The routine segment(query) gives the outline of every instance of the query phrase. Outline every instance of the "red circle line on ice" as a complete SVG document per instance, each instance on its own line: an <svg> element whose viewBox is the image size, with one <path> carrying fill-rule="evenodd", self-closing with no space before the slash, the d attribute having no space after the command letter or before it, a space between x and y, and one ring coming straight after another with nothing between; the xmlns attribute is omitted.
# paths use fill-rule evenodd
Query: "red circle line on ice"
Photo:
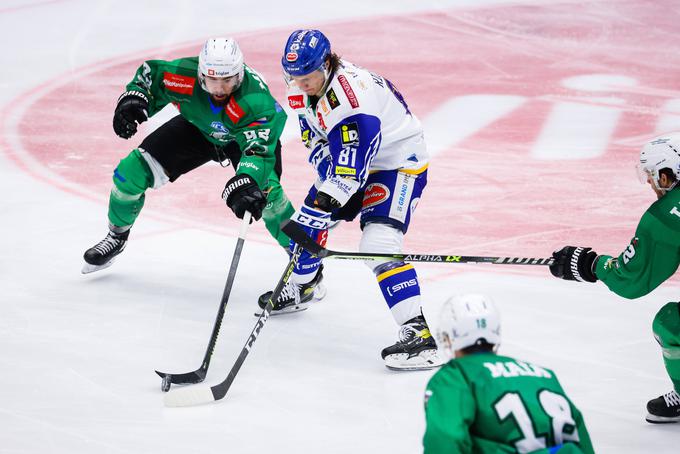
<svg viewBox="0 0 680 454"><path fill-rule="evenodd" d="M389 78L404 96L410 110L423 121L432 158L426 189L410 229L419 232L408 240L410 247L454 253L511 253L521 247L526 255L545 253L546 245L556 246L566 239L616 247L626 243L642 210L653 200L636 182L632 168L640 145L649 137L667 128L680 129L680 96L674 76L680 72L680 62L648 51L654 48L678 49L672 37L680 15L663 2L621 1L614 5L596 2L581 6L582 14L573 14L573 5L508 6L363 19L324 25L323 30L340 56ZM20 161L22 155L42 165L52 176L55 185L105 197L111 186L111 173L117 162L141 141L141 135L128 141L119 140L111 131L112 105L143 60L137 56L83 76L69 77L44 91L25 108L15 127L20 149L3 139L8 155ZM187 223L197 222L218 228L238 225L224 210L219 195L231 171L209 165L183 177L175 183L149 195L145 210ZM280 50L290 30L272 30L237 36L249 64L265 75L275 97L284 105L285 89L280 68ZM314 177L298 138L284 142L283 187L298 206ZM201 42L196 42L159 58L197 55ZM576 222L574 212L594 215L595 223ZM357 238L354 230L338 234Z"/></svg>

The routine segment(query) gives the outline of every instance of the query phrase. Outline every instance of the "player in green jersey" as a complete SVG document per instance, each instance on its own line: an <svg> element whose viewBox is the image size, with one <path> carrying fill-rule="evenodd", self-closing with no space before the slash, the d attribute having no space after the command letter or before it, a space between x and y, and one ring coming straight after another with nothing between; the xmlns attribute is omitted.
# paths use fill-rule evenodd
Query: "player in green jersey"
<svg viewBox="0 0 680 454"><path fill-rule="evenodd" d="M244 63L243 55L235 40L228 38L214 38L207 41L198 57L183 58L171 61L149 60L142 64L118 101L113 120L114 132L126 140L136 134L138 125L172 102L180 113L150 134L127 156L121 160L114 172L108 212L109 232L103 240L85 252L83 274L110 266L114 257L124 249L132 226L144 204L146 189L157 188L210 161L234 166L235 174L226 184L222 196L226 203L240 219L248 210L256 220L263 218L267 228L276 241L287 250L290 240L279 230L280 223L294 214L294 209L281 188L281 145L279 140L286 121L286 114L270 93L269 89L259 74Z"/></svg>
<svg viewBox="0 0 680 454"><path fill-rule="evenodd" d="M527 362L496 354L500 341L500 317L492 301L484 295L469 294L450 298L443 305L436 335L440 351L450 359L429 381L425 394L426 431L423 440L425 454L462 453L594 453L581 413L566 396L553 371Z"/></svg>
<svg viewBox="0 0 680 454"><path fill-rule="evenodd" d="M602 281L611 291L625 298L633 299L646 295L674 274L680 263L680 173L680 132L656 137L642 148L638 168L641 181L649 184L658 198L642 216L630 244L617 257L596 254L591 248L567 246L553 253L555 261L550 268L553 275L561 279L591 282ZM661 346L665 366L673 385L673 390L647 403L647 421L654 423L680 422L680 303L669 302L659 310L654 319L652 327L655 338Z"/></svg>

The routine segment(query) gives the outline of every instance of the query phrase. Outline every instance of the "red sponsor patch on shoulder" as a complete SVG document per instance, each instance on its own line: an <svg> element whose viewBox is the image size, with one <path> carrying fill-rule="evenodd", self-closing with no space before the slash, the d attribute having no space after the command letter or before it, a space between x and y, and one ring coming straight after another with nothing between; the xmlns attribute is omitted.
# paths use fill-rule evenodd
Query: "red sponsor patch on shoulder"
<svg viewBox="0 0 680 454"><path fill-rule="evenodd" d="M303 108L304 104L303 95L291 95L293 96L288 96L288 99L289 105L292 109L296 109Z"/></svg>
<svg viewBox="0 0 680 454"><path fill-rule="evenodd" d="M232 96L229 101L225 107L225 110L232 123L236 124L245 114L245 113Z"/></svg>
<svg viewBox="0 0 680 454"><path fill-rule="evenodd" d="M372 183L367 186L365 190L362 204L362 208L366 208L370 207L375 206L385 201L389 198L390 194L390 190L386 185L379 183Z"/></svg>
<svg viewBox="0 0 680 454"><path fill-rule="evenodd" d="M344 75L339 75L338 80L340 83L342 88L345 93L352 108L356 108L359 107L358 99L355 94L348 81Z"/></svg>
<svg viewBox="0 0 680 454"><path fill-rule="evenodd" d="M186 76L181 75L167 72L164 72L163 83L167 90L177 93L188 95L192 95L196 80L194 77Z"/></svg>

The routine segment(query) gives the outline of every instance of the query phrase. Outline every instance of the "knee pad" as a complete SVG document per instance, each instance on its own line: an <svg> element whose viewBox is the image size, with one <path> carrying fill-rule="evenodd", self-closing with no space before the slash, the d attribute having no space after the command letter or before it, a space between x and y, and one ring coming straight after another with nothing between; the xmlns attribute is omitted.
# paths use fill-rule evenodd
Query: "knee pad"
<svg viewBox="0 0 680 454"><path fill-rule="evenodd" d="M139 149L141 156L147 164L151 172L153 177L152 179L153 183L152 188L157 189L169 182L170 180L165 170L161 164L150 154L140 147Z"/></svg>
<svg viewBox="0 0 680 454"><path fill-rule="evenodd" d="M112 191L112 195L121 200L130 201L139 199L146 190L153 185L154 177L152 172L149 166L139 150L135 149L127 156L121 160L114 171L113 178L114 187Z"/></svg>
<svg viewBox="0 0 680 454"><path fill-rule="evenodd" d="M655 337L664 350L664 357L666 354L665 349L674 350L678 358L680 358L680 303L675 302L671 302L662 307L657 313L653 322L653 332Z"/></svg>
<svg viewBox="0 0 680 454"><path fill-rule="evenodd" d="M375 253L401 253L404 234L399 230L387 224L375 223L369 223L364 228L359 247L360 251L366 253L374 252ZM374 271L383 265L389 262L394 262L393 260L386 259L382 260L368 260L363 262Z"/></svg>

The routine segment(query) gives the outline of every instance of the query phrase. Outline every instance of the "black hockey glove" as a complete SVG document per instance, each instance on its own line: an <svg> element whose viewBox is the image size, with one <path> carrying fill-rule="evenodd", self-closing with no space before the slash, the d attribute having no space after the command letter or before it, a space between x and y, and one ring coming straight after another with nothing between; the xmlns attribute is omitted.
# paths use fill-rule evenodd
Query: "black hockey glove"
<svg viewBox="0 0 680 454"><path fill-rule="evenodd" d="M251 177L246 174L239 174L231 178L226 184L222 196L223 199L239 219L243 218L245 211L249 211L255 220L259 220L266 205L266 196Z"/></svg>
<svg viewBox="0 0 680 454"><path fill-rule="evenodd" d="M330 212L341 207L341 205L336 199L332 197L328 194L318 191L316 197L314 201L314 206L319 209L326 212Z"/></svg>
<svg viewBox="0 0 680 454"><path fill-rule="evenodd" d="M559 250L552 253L554 260L553 264L549 266L551 272L555 277L567 280L573 280L583 282L595 282L598 280L594 271L598 256L591 248L566 246Z"/></svg>
<svg viewBox="0 0 680 454"><path fill-rule="evenodd" d="M148 99L144 94L138 91L127 91L120 96L114 113L113 124L114 131L120 138L128 139L134 135L137 131L137 125L147 120Z"/></svg>

